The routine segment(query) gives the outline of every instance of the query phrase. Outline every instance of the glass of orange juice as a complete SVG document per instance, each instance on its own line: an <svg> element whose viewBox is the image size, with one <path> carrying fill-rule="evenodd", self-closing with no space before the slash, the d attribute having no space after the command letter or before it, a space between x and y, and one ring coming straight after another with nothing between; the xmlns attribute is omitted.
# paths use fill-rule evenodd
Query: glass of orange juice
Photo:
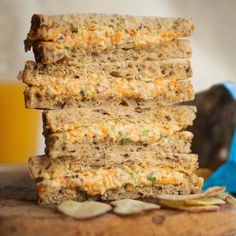
<svg viewBox="0 0 236 236"><path fill-rule="evenodd" d="M24 103L24 98L23 93L24 89L24 85L18 82L13 83L9 82L0 82L0 163L11 163L20 164L27 162L28 158L36 153L37 149L37 141L40 120L39 116L39 112L35 110L26 109Z"/></svg>

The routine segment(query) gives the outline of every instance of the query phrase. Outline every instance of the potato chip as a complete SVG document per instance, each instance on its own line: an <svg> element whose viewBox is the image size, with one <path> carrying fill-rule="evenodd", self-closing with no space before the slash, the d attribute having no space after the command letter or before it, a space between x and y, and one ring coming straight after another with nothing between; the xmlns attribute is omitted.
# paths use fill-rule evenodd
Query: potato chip
<svg viewBox="0 0 236 236"><path fill-rule="evenodd" d="M77 219L85 219L94 217L105 213L111 210L112 209L111 205L104 203L92 201L80 202L73 201L71 200L67 200L69 201L64 201L58 206L58 210L67 215Z"/></svg>
<svg viewBox="0 0 236 236"><path fill-rule="evenodd" d="M234 206L236 206L236 198L235 198L232 196L228 194L225 198L225 201L230 204Z"/></svg>
<svg viewBox="0 0 236 236"><path fill-rule="evenodd" d="M168 207L168 208L180 210L192 212L198 212L211 211L215 211L219 209L219 206L215 205L211 205L197 206L191 206L185 205L184 201L180 201L166 200L160 200L159 203L161 205Z"/></svg>
<svg viewBox="0 0 236 236"><path fill-rule="evenodd" d="M204 192L194 194L184 195L160 195L159 194L158 199L177 201L182 201L192 199L196 199L208 196L218 196L224 192L225 191L225 187L220 187L216 186L216 187L209 188Z"/></svg>
<svg viewBox="0 0 236 236"><path fill-rule="evenodd" d="M160 209L160 206L156 204L150 203L148 203L141 201L130 199L122 199L124 200L120 200L111 202L111 204L115 206L113 212L120 215L129 215L139 213L146 210Z"/></svg>
<svg viewBox="0 0 236 236"><path fill-rule="evenodd" d="M228 194L230 193L224 192L220 194L219 193L219 198L223 200L225 200L226 196L230 195Z"/></svg>
<svg viewBox="0 0 236 236"><path fill-rule="evenodd" d="M219 196L223 193L225 192L226 188L227 187L221 186L222 187L216 186L214 187L209 188L204 192L206 195L207 196Z"/></svg>
<svg viewBox="0 0 236 236"><path fill-rule="evenodd" d="M184 201L185 205L192 206L200 206L207 205L205 206L210 205L220 205L225 204L225 201L217 197L201 197L203 198L192 199L186 200Z"/></svg>

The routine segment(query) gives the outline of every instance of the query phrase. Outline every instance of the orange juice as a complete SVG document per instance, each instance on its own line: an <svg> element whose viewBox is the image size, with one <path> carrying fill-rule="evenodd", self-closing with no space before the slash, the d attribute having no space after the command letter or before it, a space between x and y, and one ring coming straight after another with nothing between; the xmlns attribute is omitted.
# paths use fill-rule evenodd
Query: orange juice
<svg viewBox="0 0 236 236"><path fill-rule="evenodd" d="M29 156L34 155L37 150L37 139L39 127L39 117L40 113L38 111L26 109L24 103L24 98L23 93L24 89L24 85L19 83L0 82L0 163L24 163L28 161Z"/></svg>

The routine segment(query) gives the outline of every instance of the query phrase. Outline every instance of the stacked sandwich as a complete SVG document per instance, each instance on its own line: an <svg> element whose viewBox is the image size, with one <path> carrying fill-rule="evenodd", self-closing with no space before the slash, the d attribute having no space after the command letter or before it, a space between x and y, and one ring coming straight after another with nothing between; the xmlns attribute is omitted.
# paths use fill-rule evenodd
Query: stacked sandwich
<svg viewBox="0 0 236 236"><path fill-rule="evenodd" d="M194 95L190 79L192 74L191 63L187 58L192 57L188 39L180 39L191 36L194 29L192 21L188 19L122 16L114 15L81 14L52 16L36 15L32 17L31 29L25 41L25 50L33 49L36 62L28 60L21 77L23 82L27 84L25 95L26 108L43 109L43 123L46 146L45 155L30 158L29 163L30 174L37 182L37 193L40 204L57 204L66 199L72 199L81 201L86 199L111 200L126 198L135 198L156 197L162 194L189 194L201 191L202 179L194 174L198 164L197 155L191 153L192 133L184 130L191 125L195 117L196 107L176 104L182 102L192 100Z"/></svg>

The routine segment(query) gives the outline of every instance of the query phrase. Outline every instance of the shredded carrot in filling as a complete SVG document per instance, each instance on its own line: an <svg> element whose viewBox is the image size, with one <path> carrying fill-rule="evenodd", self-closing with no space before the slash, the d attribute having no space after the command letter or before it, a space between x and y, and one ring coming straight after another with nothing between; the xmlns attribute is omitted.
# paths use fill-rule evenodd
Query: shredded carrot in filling
<svg viewBox="0 0 236 236"><path fill-rule="evenodd" d="M121 40L121 33L120 32L116 32L113 38L113 41L117 43L118 42Z"/></svg>
<svg viewBox="0 0 236 236"><path fill-rule="evenodd" d="M58 44L57 43L55 47L58 49L60 49L64 48L63 45L59 44Z"/></svg>
<svg viewBox="0 0 236 236"><path fill-rule="evenodd" d="M106 128L102 128L102 137L103 139L107 136L108 132Z"/></svg>
<svg viewBox="0 0 236 236"><path fill-rule="evenodd" d="M166 38L173 39L178 37L178 34L166 32L162 32L161 34L160 32L160 37L162 38Z"/></svg>
<svg viewBox="0 0 236 236"><path fill-rule="evenodd" d="M80 173L78 178L74 179L74 184L84 190L91 195L104 194L107 190L114 189L118 189L124 186L127 191L132 191L133 187L141 185L144 186L154 186L160 184L166 185L170 184L174 185L178 185L181 183L186 183L186 175L178 170L174 170L169 167L150 166L134 165L130 167L109 169L100 169L95 171L85 172ZM195 182L201 182L201 180L198 180L198 177L195 178L197 179L192 181L195 186Z"/></svg>
<svg viewBox="0 0 236 236"><path fill-rule="evenodd" d="M95 26L91 25L88 27L88 31L95 31Z"/></svg>

